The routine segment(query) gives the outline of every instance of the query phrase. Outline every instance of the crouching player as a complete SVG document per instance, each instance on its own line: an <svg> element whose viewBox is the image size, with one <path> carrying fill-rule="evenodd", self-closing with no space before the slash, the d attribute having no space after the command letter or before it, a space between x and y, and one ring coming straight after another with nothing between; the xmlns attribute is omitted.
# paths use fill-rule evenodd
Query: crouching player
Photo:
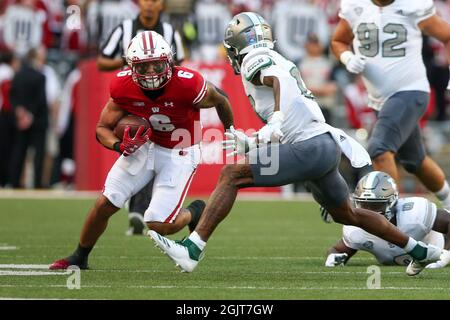
<svg viewBox="0 0 450 320"><path fill-rule="evenodd" d="M437 209L433 203L422 197L413 197L399 198L397 188L393 179L385 172L375 171L366 175L358 182L353 197L356 208L362 208L378 212L399 229L410 237L444 249L439 260L426 266L426 268L443 268L450 262L450 252L446 250L450 249L450 213L444 209ZM343 230L343 237L330 249L324 266L331 267L343 265L359 250L367 251L375 256L379 263L386 265L407 265L414 259L400 248L358 227L344 225Z"/></svg>
<svg viewBox="0 0 450 320"><path fill-rule="evenodd" d="M123 154L112 167L106 179L103 193L90 211L82 229L78 247L73 254L52 264L49 269L65 269L72 264L84 269L88 268L88 255L107 226L109 218L121 208L127 200L153 179L152 199L145 213L144 219L149 229L165 235L175 233L188 225L190 230L194 230L205 205L203 201L197 200L190 204L186 210L181 207L201 157L199 143L201 139L200 109L215 107L223 124L226 129L233 125L233 116L228 99L213 86L206 82L198 72L186 68L174 66L170 46L157 32L147 31L137 35L128 47L126 59L131 69L119 72L111 84L110 91L111 97L102 111L96 131L98 141L107 148L118 151ZM114 135L113 130L117 122L128 113L149 119L151 130L144 132L142 126L133 138L129 137L127 128L122 141Z"/></svg>

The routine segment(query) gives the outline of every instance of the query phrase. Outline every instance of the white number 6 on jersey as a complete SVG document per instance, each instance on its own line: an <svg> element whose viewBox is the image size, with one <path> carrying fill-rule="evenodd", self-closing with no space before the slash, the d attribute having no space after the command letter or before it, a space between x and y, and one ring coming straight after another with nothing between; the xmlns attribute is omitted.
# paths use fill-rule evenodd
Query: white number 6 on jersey
<svg viewBox="0 0 450 320"><path fill-rule="evenodd" d="M175 127L171 122L170 118L168 116L159 114L156 114L149 117L149 120L153 129L157 131L169 132L174 131Z"/></svg>
<svg viewBox="0 0 450 320"><path fill-rule="evenodd" d="M181 70L178 71L178 75L180 78L184 78L189 79L193 78L194 74L193 73Z"/></svg>
<svg viewBox="0 0 450 320"><path fill-rule="evenodd" d="M132 74L132 71L130 70L126 70L119 72L117 75L117 77L123 77L128 76Z"/></svg>

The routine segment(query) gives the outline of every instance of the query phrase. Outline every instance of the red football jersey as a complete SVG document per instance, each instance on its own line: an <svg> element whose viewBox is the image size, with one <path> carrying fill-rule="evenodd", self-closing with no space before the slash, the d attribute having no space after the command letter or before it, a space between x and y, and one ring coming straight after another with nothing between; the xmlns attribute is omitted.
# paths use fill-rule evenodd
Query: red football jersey
<svg viewBox="0 0 450 320"><path fill-rule="evenodd" d="M113 101L128 112L135 115L143 117L149 120L153 131L151 137L151 141L163 147L170 148L186 148L201 141L200 111L193 106L204 98L207 92L207 85L205 80L199 72L187 68L174 66L172 78L169 81L163 88L163 93L153 100L148 97L138 85L134 83L131 74L131 70L125 70L118 73L116 77L112 80L110 87L110 94Z"/></svg>

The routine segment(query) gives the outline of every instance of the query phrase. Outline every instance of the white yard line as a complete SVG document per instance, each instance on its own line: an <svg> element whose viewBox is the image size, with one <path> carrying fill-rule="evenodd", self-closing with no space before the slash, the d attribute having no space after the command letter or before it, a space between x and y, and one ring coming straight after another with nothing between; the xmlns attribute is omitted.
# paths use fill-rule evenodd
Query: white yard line
<svg viewBox="0 0 450 320"><path fill-rule="evenodd" d="M0 246L0 251L11 251L16 250L19 248L15 246L2 245L4 246Z"/></svg>
<svg viewBox="0 0 450 320"><path fill-rule="evenodd" d="M4 270L0 270L0 276L42 276L53 275L51 276L58 275L69 275L69 273L68 272L64 272L44 271L20 271Z"/></svg>
<svg viewBox="0 0 450 320"><path fill-rule="evenodd" d="M76 191L54 190L20 190L4 189L0 191L0 199L51 199L49 200L60 199L74 200L81 199L91 199L95 198L99 196L101 192L99 191Z"/></svg>
<svg viewBox="0 0 450 320"><path fill-rule="evenodd" d="M0 264L0 276L36 276L59 275L68 275L69 273L65 271L49 271L48 269L49 265L39 264ZM35 271L39 269L41 271Z"/></svg>
<svg viewBox="0 0 450 320"><path fill-rule="evenodd" d="M100 285L82 285L80 289L87 288L105 288L109 289L114 288L118 289L122 288L129 289L174 289L178 290L183 289L203 289L224 290L222 289L231 290L247 290L280 291L294 291L298 290L305 291L328 290L333 290L342 291L346 290L361 291L384 290L393 290L397 291L410 290L421 290L444 291L450 291L450 287L382 287L379 289L369 289L365 287L338 287L334 286L330 287L323 286L323 287L269 287L245 286L190 286L168 285L134 285L122 286ZM34 288L66 288L66 285L4 285L0 284L0 287L7 288L19 287Z"/></svg>
<svg viewBox="0 0 450 320"><path fill-rule="evenodd" d="M47 264L0 264L0 269L48 269L49 265Z"/></svg>
<svg viewBox="0 0 450 320"><path fill-rule="evenodd" d="M0 297L0 300L87 300L85 299L81 299L63 298L31 298L13 297ZM100 300L98 299L93 299L96 300Z"/></svg>

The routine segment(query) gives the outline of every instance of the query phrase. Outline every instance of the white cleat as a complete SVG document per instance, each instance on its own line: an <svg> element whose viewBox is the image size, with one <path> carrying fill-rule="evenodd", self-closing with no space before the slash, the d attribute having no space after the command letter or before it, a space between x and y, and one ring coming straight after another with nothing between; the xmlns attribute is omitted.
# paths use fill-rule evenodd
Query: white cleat
<svg viewBox="0 0 450 320"><path fill-rule="evenodd" d="M450 251L443 249L439 259L437 262L429 264L425 267L428 269L436 269L443 268L449 264L450 262Z"/></svg>
<svg viewBox="0 0 450 320"><path fill-rule="evenodd" d="M427 255L425 259L418 261L420 260L415 260L411 261L406 270L407 275L412 276L414 276L420 273L428 264L436 262L440 260L441 254L443 254L445 250L442 249L436 246L428 244L427 247Z"/></svg>
<svg viewBox="0 0 450 320"><path fill-rule="evenodd" d="M160 235L157 232L150 230L147 234L154 242L159 249L165 254L175 263L176 267L180 268L184 272L192 272L203 257L202 251L191 241L188 239L186 239L181 242L177 242Z"/></svg>

